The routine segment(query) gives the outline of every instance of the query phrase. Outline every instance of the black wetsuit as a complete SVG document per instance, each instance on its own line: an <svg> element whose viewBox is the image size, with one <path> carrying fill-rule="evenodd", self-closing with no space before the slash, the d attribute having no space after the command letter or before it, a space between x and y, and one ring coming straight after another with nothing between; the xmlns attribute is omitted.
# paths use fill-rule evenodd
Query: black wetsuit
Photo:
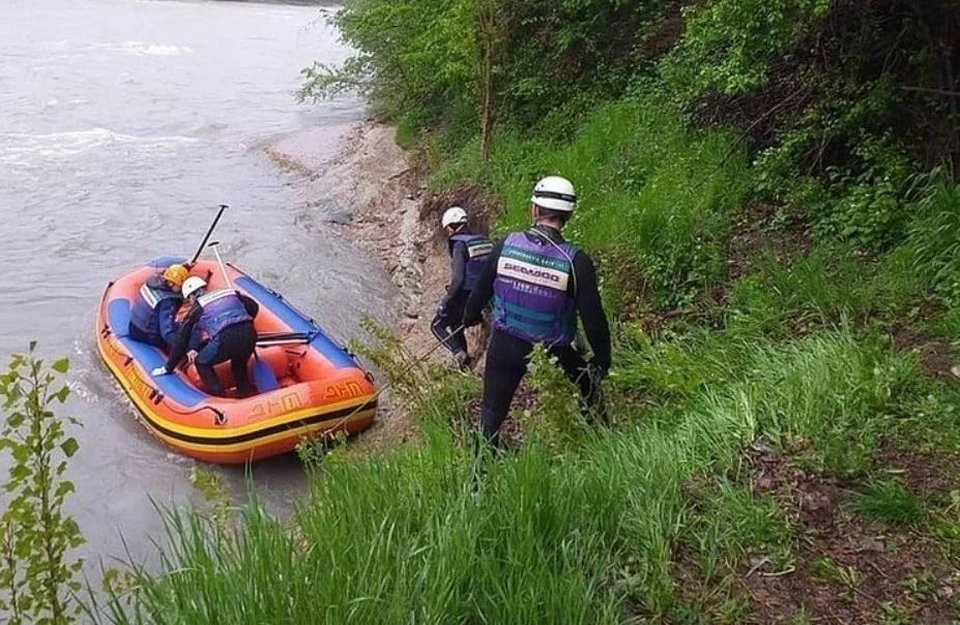
<svg viewBox="0 0 960 625"><path fill-rule="evenodd" d="M600 388L600 379L606 376L611 364L610 331L600 298L593 262L585 252L578 250L573 259L574 278L568 288L568 295L575 300L575 308L594 356L588 366L583 356L570 344L549 348L550 353L556 356L566 375L578 385L584 411L606 422L606 415ZM498 431L509 411L514 394L526 370L527 361L534 344L495 328L486 356L481 418L485 437L495 445L499 443ZM496 244L466 304L463 320L467 327L479 322L482 311L492 297L503 240ZM525 236L544 236L559 244L564 241L559 231L547 226L535 226L536 233Z"/></svg>

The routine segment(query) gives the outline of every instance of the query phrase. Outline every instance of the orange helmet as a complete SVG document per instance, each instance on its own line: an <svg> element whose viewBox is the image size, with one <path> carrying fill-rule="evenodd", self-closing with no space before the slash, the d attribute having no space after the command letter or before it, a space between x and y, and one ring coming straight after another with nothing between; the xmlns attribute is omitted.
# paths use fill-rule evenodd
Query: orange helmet
<svg viewBox="0 0 960 625"><path fill-rule="evenodd" d="M178 290L189 275L188 271L182 264L172 264L162 274L163 279L175 286Z"/></svg>

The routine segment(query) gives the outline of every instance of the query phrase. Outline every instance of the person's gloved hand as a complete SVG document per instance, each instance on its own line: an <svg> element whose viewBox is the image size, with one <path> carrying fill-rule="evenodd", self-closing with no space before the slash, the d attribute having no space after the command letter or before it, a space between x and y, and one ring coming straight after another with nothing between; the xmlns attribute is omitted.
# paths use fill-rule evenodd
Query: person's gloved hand
<svg viewBox="0 0 960 625"><path fill-rule="evenodd" d="M165 366L162 366L155 368L151 371L151 375L155 377L166 375L171 372Z"/></svg>

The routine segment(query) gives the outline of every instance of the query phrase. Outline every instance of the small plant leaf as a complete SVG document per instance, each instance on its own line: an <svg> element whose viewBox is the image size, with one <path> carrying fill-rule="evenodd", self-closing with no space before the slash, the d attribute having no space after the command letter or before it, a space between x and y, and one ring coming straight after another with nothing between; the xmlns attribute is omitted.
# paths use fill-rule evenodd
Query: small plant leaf
<svg viewBox="0 0 960 625"><path fill-rule="evenodd" d="M69 458L73 456L77 452L79 445L75 438L71 437L64 441L61 445L61 449L65 455Z"/></svg>

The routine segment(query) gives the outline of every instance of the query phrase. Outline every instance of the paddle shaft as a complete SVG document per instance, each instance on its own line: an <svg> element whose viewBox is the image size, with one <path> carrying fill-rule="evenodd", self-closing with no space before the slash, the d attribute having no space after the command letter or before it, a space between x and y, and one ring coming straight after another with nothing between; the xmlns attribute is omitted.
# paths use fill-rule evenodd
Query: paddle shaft
<svg viewBox="0 0 960 625"><path fill-rule="evenodd" d="M227 287L233 289L232 284L226 270L225 266L219 253L218 246L219 242L211 243L210 247L212 247Z"/></svg>
<svg viewBox="0 0 960 625"><path fill-rule="evenodd" d="M219 210L207 231L200 245L189 263L191 265L195 264L207 242L226 208L229 206L225 204L219 205Z"/></svg>

